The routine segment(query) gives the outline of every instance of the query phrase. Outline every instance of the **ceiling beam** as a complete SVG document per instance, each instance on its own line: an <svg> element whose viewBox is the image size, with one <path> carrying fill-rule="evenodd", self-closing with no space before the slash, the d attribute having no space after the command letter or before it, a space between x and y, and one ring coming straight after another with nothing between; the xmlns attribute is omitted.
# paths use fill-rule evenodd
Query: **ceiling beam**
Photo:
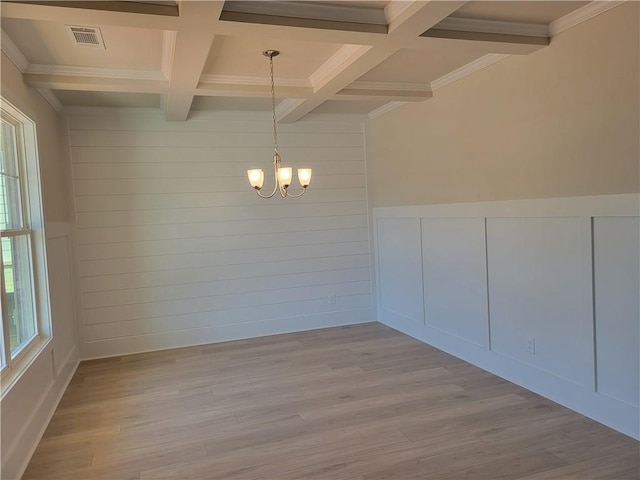
<svg viewBox="0 0 640 480"><path fill-rule="evenodd" d="M163 103L165 111L165 118L169 121L185 121L190 111L195 91L213 43L215 35L215 31L211 26L219 17L223 7L224 1L208 2L189 1L180 3L180 17L185 24L176 33L170 68L169 89Z"/></svg>
<svg viewBox="0 0 640 480"><path fill-rule="evenodd" d="M174 16L179 16L179 10L177 5L173 5L150 2L130 1L107 0L19 0L19 3L26 4L49 6L56 6L97 10L110 11L116 11L129 13ZM5 0L5 2L18 2L15 0Z"/></svg>
<svg viewBox="0 0 640 480"><path fill-rule="evenodd" d="M504 34L436 29L431 29L421 35L424 38L445 40L442 43L454 41L463 42L470 44L474 43L478 46L482 46L488 53L503 54L526 55L545 47L550 44L550 38L546 37Z"/></svg>
<svg viewBox="0 0 640 480"><path fill-rule="evenodd" d="M55 2L31 3L7 1L2 1L2 17L9 18L47 21L75 25L104 25L139 28L169 30L176 30L180 23L180 17L176 16L137 12L133 13L121 10L104 10L86 7L94 2ZM130 2L113 2L114 4L122 4ZM112 2L99 2L108 4Z"/></svg>
<svg viewBox="0 0 640 480"><path fill-rule="evenodd" d="M86 91L114 92L127 93L166 93L168 90L168 82L163 80L104 77L93 77L76 75L26 73L22 75L25 83L31 87L41 89Z"/></svg>
<svg viewBox="0 0 640 480"><path fill-rule="evenodd" d="M374 100L381 100L389 102L396 101L408 102L423 101L432 97L432 93L428 85L412 84L372 82L356 82L334 95L331 100L367 101Z"/></svg>
<svg viewBox="0 0 640 480"><path fill-rule="evenodd" d="M389 19L387 45L364 46L360 45L345 45L314 73L311 78L315 94L310 98L303 101L292 102L284 107L280 104L278 112L278 120L282 122L295 122L347 87L367 72L384 61L400 49L406 39L417 37L427 30L441 21L466 3L462 1L438 2L428 2L416 0L403 9L396 12L395 17Z"/></svg>
<svg viewBox="0 0 640 480"><path fill-rule="evenodd" d="M229 12L274 16L301 19L323 20L337 22L354 23L383 26L386 33L387 20L383 8L349 4L338 5L329 3L296 1L288 0L284 1L278 0L261 1L247 0L226 0L222 17Z"/></svg>

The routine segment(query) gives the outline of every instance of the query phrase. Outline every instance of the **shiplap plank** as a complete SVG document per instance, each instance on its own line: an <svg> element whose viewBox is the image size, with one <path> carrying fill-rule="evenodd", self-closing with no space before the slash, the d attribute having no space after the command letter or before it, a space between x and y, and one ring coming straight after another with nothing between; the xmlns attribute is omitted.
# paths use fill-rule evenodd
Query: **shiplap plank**
<svg viewBox="0 0 640 480"><path fill-rule="evenodd" d="M243 165L238 162L208 162L195 163L189 164L179 163L102 163L82 164L74 165L72 175L74 179L119 179L142 178L211 178L244 175L247 169L255 167L260 161L256 159ZM336 162L331 162L331 165L325 165L322 161L311 164L305 159L305 167L313 168L315 173L324 175L341 174L364 174L364 166L362 162L344 162L338 166ZM266 162L263 166L267 168Z"/></svg>
<svg viewBox="0 0 640 480"><path fill-rule="evenodd" d="M348 242L346 243L334 243L268 248L257 247L251 250L241 250L216 252L194 253L187 252L177 255L168 255L162 256L120 259L90 260L79 262L80 276L86 276L156 271L207 266L244 264L251 264L296 259L334 257L355 254L367 254L369 250L368 242ZM255 265L258 274L259 265Z"/></svg>
<svg viewBox="0 0 640 480"><path fill-rule="evenodd" d="M123 355L127 353L149 351L166 349L234 340L323 328L342 325L352 325L371 321L371 307L312 314L300 313L290 316L284 316L272 319L221 325L211 325L206 327L184 330L141 335L132 335L111 339L86 342L85 347L91 356L98 358Z"/></svg>
<svg viewBox="0 0 640 480"><path fill-rule="evenodd" d="M109 179L73 180L73 187L76 196L89 195L135 195L151 193L201 193L222 191L229 192L246 192L252 195L247 179L246 172L240 172L237 176L228 177L200 178L196 177L172 179L168 178L150 179ZM342 175L314 175L312 180L314 189L361 188L365 185L365 178L364 174ZM265 182L265 190L274 184Z"/></svg>
<svg viewBox="0 0 640 480"><path fill-rule="evenodd" d="M136 163L170 163L174 164L193 163L213 163L217 164L246 162L253 164L264 161L268 165L273 153L272 146L233 146L229 147L213 146L197 148L186 148L168 146L156 147L114 146L109 147L93 146L73 146L70 150L74 165L80 165L100 163L122 162L131 164ZM334 147L329 145L321 148L295 147L291 146L278 148L284 161L297 164L301 162L320 163L333 167L339 167L342 163L351 162L364 162L364 151L361 146L349 147Z"/></svg>
<svg viewBox="0 0 640 480"><path fill-rule="evenodd" d="M277 318L298 316L301 312L310 315L370 307L370 294L361 294L359 295L348 295L337 297L336 304L329 304L326 299L319 299L262 306L259 310L251 307L241 307L233 309L219 310L169 316L156 317L152 319L140 319L87 325L84 329L84 336L87 341L91 341L162 332L169 332L199 328L215 325L237 324L260 321L266 321Z"/></svg>
<svg viewBox="0 0 640 480"><path fill-rule="evenodd" d="M136 131L124 130L120 131L108 130L83 131L77 130L69 130L69 146L170 146L186 148L196 148L204 146L236 146L240 145L257 146L272 146L273 138L272 133L266 132L223 132L205 131L201 132L187 131L182 132L168 131ZM292 146L321 147L327 144L327 135L319 133L299 133L295 134L282 134L278 136L279 144L285 147ZM358 133L331 133L331 142L333 146L350 147L363 145L363 135Z"/></svg>
<svg viewBox="0 0 640 480"><path fill-rule="evenodd" d="M176 300L150 302L127 305L95 308L84 308L86 324L90 324L146 318L153 318L158 316L177 315L223 309L227 309L252 306L259 309L266 305L322 299L326 300L332 292L342 296L364 294L370 293L370 281L360 281L317 286L308 286L247 293L218 295L212 294L204 297Z"/></svg>
<svg viewBox="0 0 640 480"><path fill-rule="evenodd" d="M332 257L292 259L273 262L261 262L258 274L254 264L218 265L214 267L198 267L160 271L90 276L83 277L82 284L82 291L86 293L172 285L181 285L218 280L244 279L285 275L308 272L339 272L344 269L363 268L369 268L369 257L365 254Z"/></svg>
<svg viewBox="0 0 640 480"><path fill-rule="evenodd" d="M264 113L261 118L256 118L252 120L236 120L222 119L218 120L190 119L185 122L166 122L162 115L155 115L135 116L129 115L115 119L107 115L72 115L69 120L69 129L82 131L89 130L119 130L190 132L215 132L270 133L271 129L271 117L269 113ZM278 124L278 131L283 133L320 133L324 134L341 133L349 133L362 134L364 128L360 122L348 121L344 122L338 121L325 122L317 121L301 121L294 124Z"/></svg>
<svg viewBox="0 0 640 480"><path fill-rule="evenodd" d="M351 215L362 212L367 202L357 201L353 202L333 202L309 204L291 203L276 208L272 205L263 204L249 207L243 206L188 208L182 208L146 211L130 211L77 213L78 228L135 225L155 225L179 223L183 222L188 223L198 218L205 222L212 221L239 220L251 221L266 218L276 220L282 218L303 218L308 216Z"/></svg>
<svg viewBox="0 0 640 480"><path fill-rule="evenodd" d="M175 255L187 251L192 253L251 249L256 247L256 241L252 236L247 235L208 237L189 239L166 240L88 245L79 246L79 260L85 260L125 258L135 258L164 255ZM346 229L334 231L331 235L321 235L316 232L299 232L260 234L260 248L280 247L326 243L367 241L369 231L365 228L358 229Z"/></svg>
<svg viewBox="0 0 640 480"><path fill-rule="evenodd" d="M85 228L78 230L78 240L80 245L120 242L192 238L237 235L252 235L259 231L264 233L332 230L347 228L362 228L368 226L366 214L354 215L326 216L279 219L277 223L269 219L257 219L250 222L234 220L209 222L198 222L143 226L105 227Z"/></svg>
<svg viewBox="0 0 640 480"><path fill-rule="evenodd" d="M188 299L193 298L202 298L212 295L220 296L234 294L242 294L249 295L258 292L304 287L323 286L342 283L368 281L370 277L369 267L356 269L343 269L339 271L319 272L306 272L294 274L219 280L179 285L159 286L102 292L86 293L82 295L82 306L88 308L93 308Z"/></svg>
<svg viewBox="0 0 640 480"><path fill-rule="evenodd" d="M152 210L183 208L191 208L225 206L252 205L264 205L264 200L258 197L251 191L238 192L181 193L167 194L146 194L136 195L133 200L130 196L116 195L90 196L78 197L76 201L76 211L81 212ZM332 189L328 192L317 190L308 190L304 197L298 199L295 203L319 203L349 201L364 201L366 197L366 188L354 188L352 189Z"/></svg>

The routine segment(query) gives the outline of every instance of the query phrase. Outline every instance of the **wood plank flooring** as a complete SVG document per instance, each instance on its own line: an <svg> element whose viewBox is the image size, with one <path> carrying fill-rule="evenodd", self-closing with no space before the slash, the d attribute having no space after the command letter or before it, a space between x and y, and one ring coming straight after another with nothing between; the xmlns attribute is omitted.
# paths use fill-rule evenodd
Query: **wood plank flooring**
<svg viewBox="0 0 640 480"><path fill-rule="evenodd" d="M517 386L382 325L376 323L275 336L85 362L80 365L24 475L24 479L194 480L199 479L516 479L639 479L639 445L636 441Z"/></svg>

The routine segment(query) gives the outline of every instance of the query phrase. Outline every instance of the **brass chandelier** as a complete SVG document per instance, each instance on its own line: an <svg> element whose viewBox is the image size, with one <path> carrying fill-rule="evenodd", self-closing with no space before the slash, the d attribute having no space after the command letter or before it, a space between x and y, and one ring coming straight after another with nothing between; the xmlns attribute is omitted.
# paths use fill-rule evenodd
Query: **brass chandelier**
<svg viewBox="0 0 640 480"><path fill-rule="evenodd" d="M251 169L247 171L249 182L252 187L256 190L257 195L263 198L272 198L278 191L282 197L300 197L305 193L310 183L312 173L312 169L306 168L301 168L297 171L298 179L303 191L293 194L288 190L292 180L292 167L282 167L281 158L278 150L277 131L277 126L275 108L275 92L273 68L273 58L281 53L276 50L265 50L262 54L269 58L270 64L271 97L273 135L274 152L273 157L273 162L275 182L273 190L270 194L265 195L260 192L264 182L264 171L261 169Z"/></svg>

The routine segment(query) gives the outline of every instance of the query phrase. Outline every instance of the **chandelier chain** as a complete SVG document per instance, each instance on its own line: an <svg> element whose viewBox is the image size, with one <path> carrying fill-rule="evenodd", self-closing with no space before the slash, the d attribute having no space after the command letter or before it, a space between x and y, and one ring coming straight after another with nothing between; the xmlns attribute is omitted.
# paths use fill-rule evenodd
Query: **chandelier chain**
<svg viewBox="0 0 640 480"><path fill-rule="evenodd" d="M298 178L302 190L298 193L290 193L289 188L293 175L293 171L292 167L283 167L280 155L278 151L276 104L275 83L274 74L273 57L278 56L280 52L276 50L266 50L261 53L269 58L270 72L271 101L273 136L274 151L273 158L273 167L275 184L271 193L267 194L260 193L264 182L264 171L261 169L251 169L247 171L250 184L255 190L259 197L267 199L273 197L278 191L283 198L288 197L296 198L302 196L306 191L311 179L312 169L308 168L298 169Z"/></svg>
<svg viewBox="0 0 640 480"><path fill-rule="evenodd" d="M276 153L279 153L278 150L277 133L276 124L275 99L276 101L275 92L274 78L273 65L273 55L270 55L270 69L271 91L271 101L272 111L273 133L274 149Z"/></svg>

